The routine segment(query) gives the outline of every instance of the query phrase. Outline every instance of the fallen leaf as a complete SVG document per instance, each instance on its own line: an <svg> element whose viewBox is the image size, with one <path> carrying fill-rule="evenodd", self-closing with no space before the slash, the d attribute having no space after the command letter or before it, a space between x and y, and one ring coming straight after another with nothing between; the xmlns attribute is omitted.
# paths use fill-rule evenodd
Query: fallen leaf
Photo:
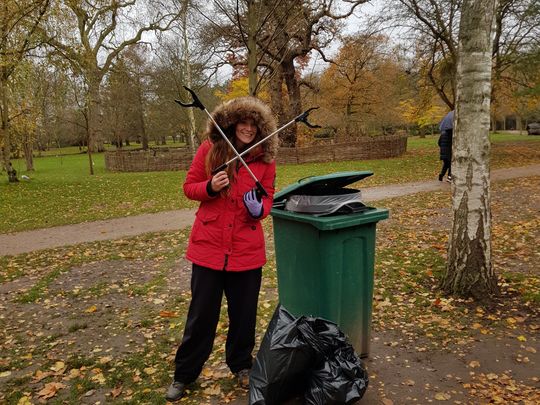
<svg viewBox="0 0 540 405"><path fill-rule="evenodd" d="M202 392L206 395L218 395L221 393L221 389L219 385L218 386L217 384L212 387L209 387L207 388Z"/></svg>
<svg viewBox="0 0 540 405"><path fill-rule="evenodd" d="M451 397L451 395L447 393L440 392L435 394L435 399L441 401L445 401L450 399Z"/></svg>
<svg viewBox="0 0 540 405"><path fill-rule="evenodd" d="M102 385L105 384L106 380L104 376L101 372L99 372L95 374L95 375L91 377L91 380L97 382Z"/></svg>
<svg viewBox="0 0 540 405"><path fill-rule="evenodd" d="M32 405L32 402L31 402L29 397L27 396L22 396L17 403L17 405Z"/></svg>
<svg viewBox="0 0 540 405"><path fill-rule="evenodd" d="M51 398L55 396L59 390L66 387L64 384L55 382L50 382L52 383L47 383L44 388L37 393L38 397L42 398L43 399L47 399Z"/></svg>
<svg viewBox="0 0 540 405"><path fill-rule="evenodd" d="M161 317L168 318L172 318L177 316L176 312L170 311L160 311L159 316Z"/></svg>
<svg viewBox="0 0 540 405"><path fill-rule="evenodd" d="M92 389L88 391L84 394L85 397L89 397L93 395L96 392L94 391L96 390Z"/></svg>
<svg viewBox="0 0 540 405"><path fill-rule="evenodd" d="M479 362L475 360L476 361L472 361L469 363L469 367L474 368L480 367L480 363Z"/></svg>
<svg viewBox="0 0 540 405"><path fill-rule="evenodd" d="M95 305L93 305L89 307L83 312L89 313L92 313L97 311L97 307Z"/></svg>
<svg viewBox="0 0 540 405"><path fill-rule="evenodd" d="M517 337L518 340L522 342L523 342L527 341L526 337L522 335L521 335Z"/></svg>
<svg viewBox="0 0 540 405"><path fill-rule="evenodd" d="M0 373L0 378L7 377L11 375L11 371L5 371Z"/></svg>
<svg viewBox="0 0 540 405"><path fill-rule="evenodd" d="M409 386L413 386L415 385L415 381L411 379L404 380L402 384Z"/></svg>
<svg viewBox="0 0 540 405"><path fill-rule="evenodd" d="M32 381L33 383L38 382L52 375L53 375L53 373L49 371L45 372L41 371L42 370L37 370Z"/></svg>
<svg viewBox="0 0 540 405"><path fill-rule="evenodd" d="M66 367L65 363L61 361L57 361L54 365L50 367L50 370L54 371L54 372L62 374L65 371Z"/></svg>
<svg viewBox="0 0 540 405"><path fill-rule="evenodd" d="M102 364L106 364L110 362L111 360L112 362L112 357L110 356L104 356L99 359L99 363Z"/></svg>
<svg viewBox="0 0 540 405"><path fill-rule="evenodd" d="M114 399L115 398L119 396L121 394L122 390L122 386L120 386L115 388L111 390L111 394Z"/></svg>
<svg viewBox="0 0 540 405"><path fill-rule="evenodd" d="M151 375L155 374L157 370L156 369L151 367L148 367L143 370L147 375Z"/></svg>

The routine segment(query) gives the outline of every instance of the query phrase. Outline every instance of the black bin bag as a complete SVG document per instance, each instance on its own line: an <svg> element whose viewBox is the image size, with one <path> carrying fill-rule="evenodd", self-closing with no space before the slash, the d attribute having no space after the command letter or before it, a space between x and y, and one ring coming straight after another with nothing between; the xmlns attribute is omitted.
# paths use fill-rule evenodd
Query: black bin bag
<svg viewBox="0 0 540 405"><path fill-rule="evenodd" d="M287 311L283 306L279 305L276 309L262 342L250 375L249 405L274 405L281 404L295 397L303 396L305 403L310 405L351 404L362 398L368 386L368 376L359 357L335 323L323 319L303 316L296 318Z"/></svg>
<svg viewBox="0 0 540 405"><path fill-rule="evenodd" d="M297 319L284 308L280 304L276 309L262 341L250 374L249 405L280 405L288 399L303 394L309 383L310 371L316 362L316 353L301 336L298 324L302 318Z"/></svg>
<svg viewBox="0 0 540 405"><path fill-rule="evenodd" d="M366 371L362 365L360 358L354 351L351 346L336 349L334 353L328 357L319 368L312 372L309 387L305 394L305 405L326 405L349 404L355 403L362 398L367 388L368 382L368 376Z"/></svg>

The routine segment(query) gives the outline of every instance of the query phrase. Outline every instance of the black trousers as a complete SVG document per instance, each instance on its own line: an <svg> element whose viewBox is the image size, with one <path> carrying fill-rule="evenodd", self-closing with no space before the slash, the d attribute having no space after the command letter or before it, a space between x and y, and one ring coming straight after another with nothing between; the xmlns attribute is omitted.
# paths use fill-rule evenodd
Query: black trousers
<svg viewBox="0 0 540 405"><path fill-rule="evenodd" d="M192 296L182 342L177 351L175 359L175 373L174 380L186 383L190 383L196 380L202 370L204 364L211 354L219 318L223 292L226 296L228 307L229 326L226 343L226 362L231 371L235 373L241 370L251 368L253 359L252 354L255 343L255 336L256 318L258 298L261 282L262 268L246 271L237 272L225 271L217 271L193 264L192 270L191 287Z"/></svg>
<svg viewBox="0 0 540 405"><path fill-rule="evenodd" d="M447 170L448 170L448 176L451 176L451 159L443 159L443 166L442 166L440 175L441 177L445 175Z"/></svg>

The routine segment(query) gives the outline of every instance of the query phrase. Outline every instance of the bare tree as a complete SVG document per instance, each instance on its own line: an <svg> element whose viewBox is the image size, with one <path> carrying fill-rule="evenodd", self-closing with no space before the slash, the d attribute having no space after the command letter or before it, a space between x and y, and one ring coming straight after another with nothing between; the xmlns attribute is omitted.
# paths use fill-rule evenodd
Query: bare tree
<svg viewBox="0 0 540 405"><path fill-rule="evenodd" d="M114 0L108 1L95 0L86 2L70 1L58 3L57 15L67 15L74 18L73 24L66 26L56 20L56 26L50 25L46 29L47 42L58 52L68 60L73 70L83 76L87 84L88 133L89 137L88 147L90 168L90 173L94 174L91 153L98 150L102 142L101 127L102 118L101 113L101 87L103 79L110 70L115 60L125 48L139 42L145 32L167 30L178 14L168 11L164 3L138 0Z"/></svg>
<svg viewBox="0 0 540 405"><path fill-rule="evenodd" d="M450 109L454 109L455 101L457 54L457 37L463 0L392 0L384 12L391 22L407 29L416 50L417 70L428 79L442 100ZM505 75L517 62L539 46L540 30L540 6L537 0L501 0L496 9L494 41L493 47L494 81L504 86L504 82L513 80L512 75ZM492 86L492 101L496 99L496 86Z"/></svg>
<svg viewBox="0 0 540 405"><path fill-rule="evenodd" d="M492 62L492 51L497 0L464 0L459 31L459 56L457 68L457 96L453 143L452 173L454 183L452 187L452 202L453 220L448 249L448 263L442 286L445 291L462 296L484 299L498 292L497 280L491 263L491 226L489 158L490 152L489 127L490 119L490 102Z"/></svg>
<svg viewBox="0 0 540 405"><path fill-rule="evenodd" d="M209 42L220 43L220 49L228 55L226 59L233 67L246 66L249 80L249 93L255 96L262 87L268 85L273 109L278 114L278 120L283 124L302 112L302 103L300 93L300 83L297 66L305 62L309 53L315 51L321 54L323 59L328 61L323 51L335 38L341 27L339 21L348 17L362 4L369 0L326 1L322 0L306 0L302 1L284 0L271 1L267 0L248 0L238 1L215 0L214 5L221 19L211 21L209 31ZM280 134L281 143L286 146L294 146L296 142L296 127L292 126ZM285 83L288 106L284 105L282 87Z"/></svg>

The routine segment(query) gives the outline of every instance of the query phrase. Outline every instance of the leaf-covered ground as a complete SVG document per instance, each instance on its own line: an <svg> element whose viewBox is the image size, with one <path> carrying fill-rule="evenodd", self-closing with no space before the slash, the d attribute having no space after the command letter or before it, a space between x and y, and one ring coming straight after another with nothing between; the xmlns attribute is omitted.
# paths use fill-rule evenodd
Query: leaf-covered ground
<svg viewBox="0 0 540 405"><path fill-rule="evenodd" d="M371 357L366 362L371 379L369 388L361 404L387 404L444 402L457 404L510 403L535 404L540 402L538 370L540 360L538 342L540 290L540 254L537 245L540 235L540 177L494 183L492 188L494 266L501 279L502 296L487 306L442 296L436 287L444 268L447 234L450 223L450 198L447 192L420 194L379 202L375 205L391 209L391 218L378 225ZM15 404L44 403L99 404L164 404L163 395L172 375L174 354L181 337L189 300L190 265L182 257L189 230L146 235L130 239L93 243L9 257L0 257L0 403ZM224 347L228 320L223 316L219 326L214 350L200 378L181 404L246 404L246 391L239 388L224 363ZM277 301L275 260L271 257L264 271L263 290L260 298L257 342L261 339ZM272 225L270 219L265 223L269 242L272 238Z"/></svg>

